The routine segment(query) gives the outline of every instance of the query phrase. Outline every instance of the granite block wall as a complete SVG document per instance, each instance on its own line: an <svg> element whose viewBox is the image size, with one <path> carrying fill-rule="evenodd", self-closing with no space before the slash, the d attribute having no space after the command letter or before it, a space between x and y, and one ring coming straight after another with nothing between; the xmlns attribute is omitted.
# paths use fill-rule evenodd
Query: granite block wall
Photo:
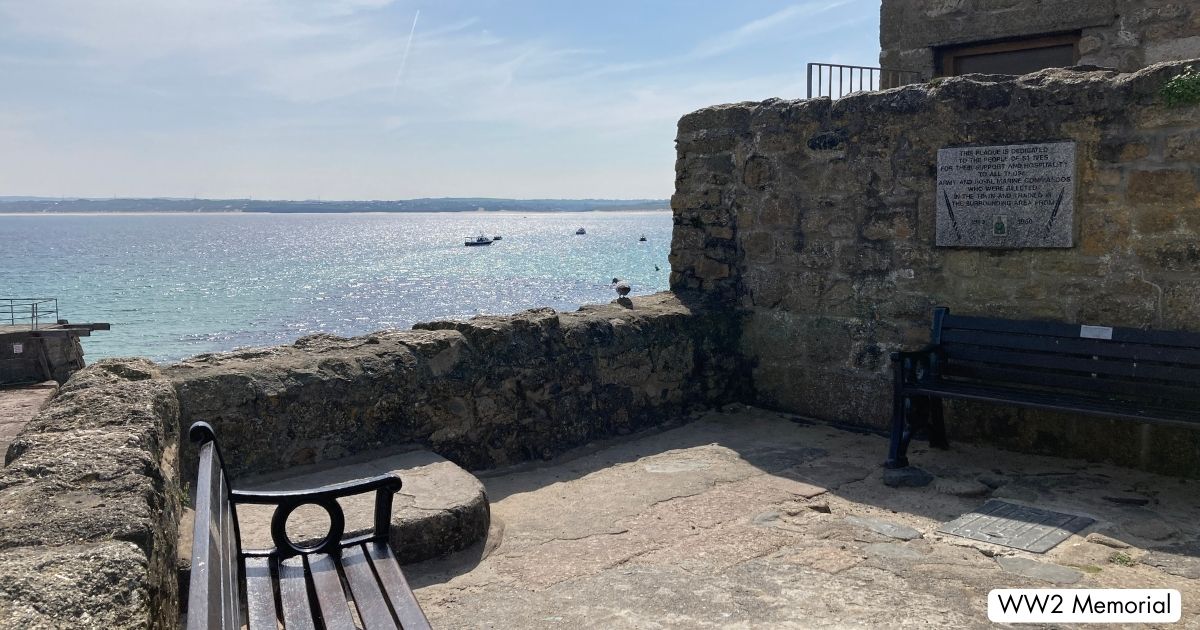
<svg viewBox="0 0 1200 630"><path fill-rule="evenodd" d="M890 418L890 351L917 348L926 341L931 307L944 304L959 313L1165 329L1200 330L1200 106L1165 106L1159 91L1166 80L1183 72L1188 62L1157 65L1134 74L1049 70L1022 77L963 77L831 100L747 102L706 108L683 117L678 127L672 286L746 313L741 348L751 367L757 403L814 417L882 429ZM1077 144L1074 248L993 250L934 247L936 152L941 147L1008 144L1072 140ZM1061 417L994 406L951 405L951 437L981 439L1020 450L1090 457L1176 474L1200 475L1200 432L1092 418Z"/></svg>
<svg viewBox="0 0 1200 630"><path fill-rule="evenodd" d="M194 358L164 369L177 388L185 428L196 419L214 424L233 476L332 459L391 444L416 442L470 470L550 457L593 440L684 418L690 412L742 398L745 388L736 341L740 328L735 311L690 306L688 300L665 292L617 304L587 306L570 314L541 308L512 315L418 324L412 331L382 332L350 339L322 336L303 338L294 345ZM192 466L185 456L184 471Z"/></svg>
<svg viewBox="0 0 1200 630"><path fill-rule="evenodd" d="M176 568L177 525L183 499L177 476L179 406L172 386L149 360L104 360L75 374L9 445L0 478L0 628L172 628L178 626L178 586Z"/></svg>

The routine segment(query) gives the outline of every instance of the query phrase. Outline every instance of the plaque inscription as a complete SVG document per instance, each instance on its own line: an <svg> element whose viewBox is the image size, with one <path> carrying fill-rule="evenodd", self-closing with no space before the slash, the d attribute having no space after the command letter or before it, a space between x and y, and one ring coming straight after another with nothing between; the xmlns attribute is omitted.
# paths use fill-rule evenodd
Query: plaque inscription
<svg viewBox="0 0 1200 630"><path fill-rule="evenodd" d="M1057 142L1053 143L947 148L938 150L937 180L936 246L1002 248L1069 247L1073 245L1073 219L1075 184L1075 142Z"/></svg>

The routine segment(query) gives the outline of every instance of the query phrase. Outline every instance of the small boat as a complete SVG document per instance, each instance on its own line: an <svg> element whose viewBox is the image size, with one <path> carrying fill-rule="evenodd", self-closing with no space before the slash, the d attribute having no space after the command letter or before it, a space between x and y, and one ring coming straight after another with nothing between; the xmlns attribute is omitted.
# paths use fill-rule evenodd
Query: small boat
<svg viewBox="0 0 1200 630"><path fill-rule="evenodd" d="M579 227L574 234L579 235L585 235L586 231L583 227Z"/></svg>
<svg viewBox="0 0 1200 630"><path fill-rule="evenodd" d="M494 240L483 235L480 235L472 239L467 239L465 242L465 246L478 246L491 245Z"/></svg>
<svg viewBox="0 0 1200 630"><path fill-rule="evenodd" d="M495 241L502 240L502 236L500 235L496 235L492 237L492 240Z"/></svg>
<svg viewBox="0 0 1200 630"><path fill-rule="evenodd" d="M647 241L647 237L643 234L639 239L639 242L645 242Z"/></svg>

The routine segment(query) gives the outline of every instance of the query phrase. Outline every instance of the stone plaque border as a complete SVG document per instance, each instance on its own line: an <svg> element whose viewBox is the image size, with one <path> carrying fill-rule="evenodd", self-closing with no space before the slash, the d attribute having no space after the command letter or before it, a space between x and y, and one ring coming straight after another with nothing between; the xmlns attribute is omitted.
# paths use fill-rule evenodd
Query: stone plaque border
<svg viewBox="0 0 1200 630"><path fill-rule="evenodd" d="M1075 140L1046 142L945 147L937 151L935 246L1001 249L1044 248L1069 248L1074 246L1074 208L1078 181Z"/></svg>

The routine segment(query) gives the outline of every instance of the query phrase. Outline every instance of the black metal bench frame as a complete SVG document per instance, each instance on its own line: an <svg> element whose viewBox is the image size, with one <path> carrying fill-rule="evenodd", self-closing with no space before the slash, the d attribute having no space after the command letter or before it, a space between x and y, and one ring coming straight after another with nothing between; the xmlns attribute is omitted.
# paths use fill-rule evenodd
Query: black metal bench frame
<svg viewBox="0 0 1200 630"><path fill-rule="evenodd" d="M239 630L245 621L250 630L275 629L281 619L285 628L356 628L351 601L364 628L399 628L410 630L431 628L388 545L393 496L402 486L400 478L388 475L301 491L249 492L230 488L213 427L198 421L189 430L190 439L199 444L199 466L196 485L196 510L186 624L189 630L208 628ZM242 550L237 515L238 504L276 505L270 526L274 549ZM287 518L302 505L316 505L327 511L331 530L318 544L299 547L286 536ZM345 519L337 498L375 491L374 529L371 533L343 540Z"/></svg>
<svg viewBox="0 0 1200 630"><path fill-rule="evenodd" d="M931 447L948 448L942 404L946 398L1011 404L1018 406L1126 419L1149 423L1200 428L1200 333L1082 325L1048 321L1017 320L951 315L948 308L938 307L933 310L930 345L919 351L893 353L894 391L889 451L885 467L900 468L908 465L907 448L914 434L926 430Z"/></svg>

